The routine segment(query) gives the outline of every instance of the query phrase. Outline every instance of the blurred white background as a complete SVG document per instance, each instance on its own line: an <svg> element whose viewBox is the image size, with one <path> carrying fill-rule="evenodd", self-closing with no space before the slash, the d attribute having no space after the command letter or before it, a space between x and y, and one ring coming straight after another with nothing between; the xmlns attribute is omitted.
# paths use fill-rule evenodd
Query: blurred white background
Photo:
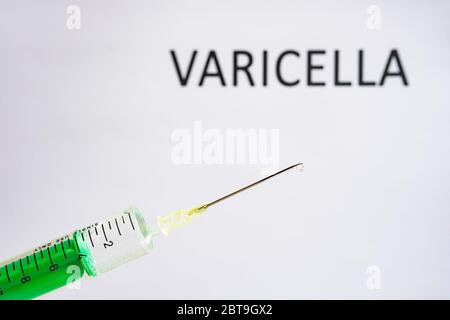
<svg viewBox="0 0 450 320"><path fill-rule="evenodd" d="M0 255L1 261L75 228L88 224L135 204L150 221L158 215L205 202L261 177L259 165L175 165L171 159L171 133L178 128L191 129L196 119L209 129L246 128L280 129L280 168L302 160L306 170L287 174L212 208L206 215L169 237L156 239L153 253L92 280L83 282L80 290L63 289L43 297L47 299L286 298L450 298L449 217L450 168L448 78L450 49L449 36L449 3L445 1L250 1L55 1L0 1L0 203ZM267 87L219 87L213 79L204 86L180 87L168 50L175 49L185 62L194 48L199 50L199 63L210 49L215 49L230 80L232 50L251 50L257 63L264 48L273 56L286 49L297 49L302 55L285 74L301 76L302 85L286 89L274 81ZM342 78L357 80L357 49L365 49L367 77L378 79L391 49L398 48L410 85L404 88L398 79L389 79L384 87L333 87L333 49L340 49ZM321 60L326 67L316 77L328 81L327 87L306 87L306 50L325 49L327 53ZM371 30L366 26L367 8L375 3L381 10L381 30ZM81 10L81 29L68 31L66 8L76 4ZM374 265L379 269L379 286L371 291L367 267Z"/></svg>

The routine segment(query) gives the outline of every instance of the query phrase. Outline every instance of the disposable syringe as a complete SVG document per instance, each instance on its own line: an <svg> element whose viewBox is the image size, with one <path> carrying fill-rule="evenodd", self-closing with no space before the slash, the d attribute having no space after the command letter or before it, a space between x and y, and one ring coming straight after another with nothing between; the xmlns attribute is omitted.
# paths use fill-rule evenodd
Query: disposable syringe
<svg viewBox="0 0 450 320"><path fill-rule="evenodd" d="M48 242L0 264L0 300L25 299L32 299L56 289L67 285L80 278L86 274L93 277L140 257L150 252L153 247L153 238L159 234L167 236L175 229L186 225L195 217L202 214L210 207L230 197L292 168L302 166L302 163L298 163L255 182L218 199L188 210L179 210L164 216L158 216L155 223L148 225L137 208L131 207L117 215L93 224Z"/></svg>

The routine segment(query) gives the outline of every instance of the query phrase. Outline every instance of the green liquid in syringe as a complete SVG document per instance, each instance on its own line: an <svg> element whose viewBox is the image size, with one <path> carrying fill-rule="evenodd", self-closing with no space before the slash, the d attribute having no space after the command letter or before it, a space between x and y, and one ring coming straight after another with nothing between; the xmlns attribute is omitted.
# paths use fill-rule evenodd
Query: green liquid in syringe
<svg viewBox="0 0 450 320"><path fill-rule="evenodd" d="M0 300L28 299L32 299L46 293L69 284L75 276L81 277L85 272L81 262L80 250L74 238L65 237L64 240L58 241L50 245L36 249L32 252L8 263L0 267Z"/></svg>
<svg viewBox="0 0 450 320"><path fill-rule="evenodd" d="M27 299L32 299L59 288L72 285L84 275L93 277L112 269L146 254L152 249L151 236L144 219L136 208L131 207L117 215L85 227L48 243L10 260L0 265L0 300Z"/></svg>

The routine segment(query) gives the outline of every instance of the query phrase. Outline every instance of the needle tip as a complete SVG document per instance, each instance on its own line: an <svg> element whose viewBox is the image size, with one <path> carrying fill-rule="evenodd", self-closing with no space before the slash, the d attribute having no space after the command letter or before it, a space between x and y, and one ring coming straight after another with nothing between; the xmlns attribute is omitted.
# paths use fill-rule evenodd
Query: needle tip
<svg viewBox="0 0 450 320"><path fill-rule="evenodd" d="M286 170L287 170L294 168L298 168L296 169L302 172L304 170L304 166L303 162L298 162L300 163L297 163L285 169Z"/></svg>

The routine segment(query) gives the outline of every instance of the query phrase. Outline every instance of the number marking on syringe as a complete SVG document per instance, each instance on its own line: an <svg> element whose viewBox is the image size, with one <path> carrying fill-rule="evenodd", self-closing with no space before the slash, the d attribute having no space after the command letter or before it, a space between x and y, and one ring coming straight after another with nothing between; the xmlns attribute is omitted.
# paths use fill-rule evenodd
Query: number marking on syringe
<svg viewBox="0 0 450 320"><path fill-rule="evenodd" d="M78 242L81 241L86 244L95 249L97 243L98 243L95 237L100 237L102 233L104 238L103 247L105 248L113 246L114 242L110 239L109 234L105 226L106 222L101 224L101 233L98 229L99 225L97 224L91 226L82 230L80 230L79 235L74 237L77 250L79 253L81 252L80 247ZM122 226L119 226L119 219L123 220L122 221L122 225L130 225L132 230L135 230L134 222L129 212L125 212L121 217L114 218L114 221L110 220L107 221L109 230L113 230L112 225L114 223L116 227L116 231L119 236L123 236L124 232L125 232ZM125 214L128 215L128 219L126 219ZM89 241L86 239L89 238Z"/></svg>

